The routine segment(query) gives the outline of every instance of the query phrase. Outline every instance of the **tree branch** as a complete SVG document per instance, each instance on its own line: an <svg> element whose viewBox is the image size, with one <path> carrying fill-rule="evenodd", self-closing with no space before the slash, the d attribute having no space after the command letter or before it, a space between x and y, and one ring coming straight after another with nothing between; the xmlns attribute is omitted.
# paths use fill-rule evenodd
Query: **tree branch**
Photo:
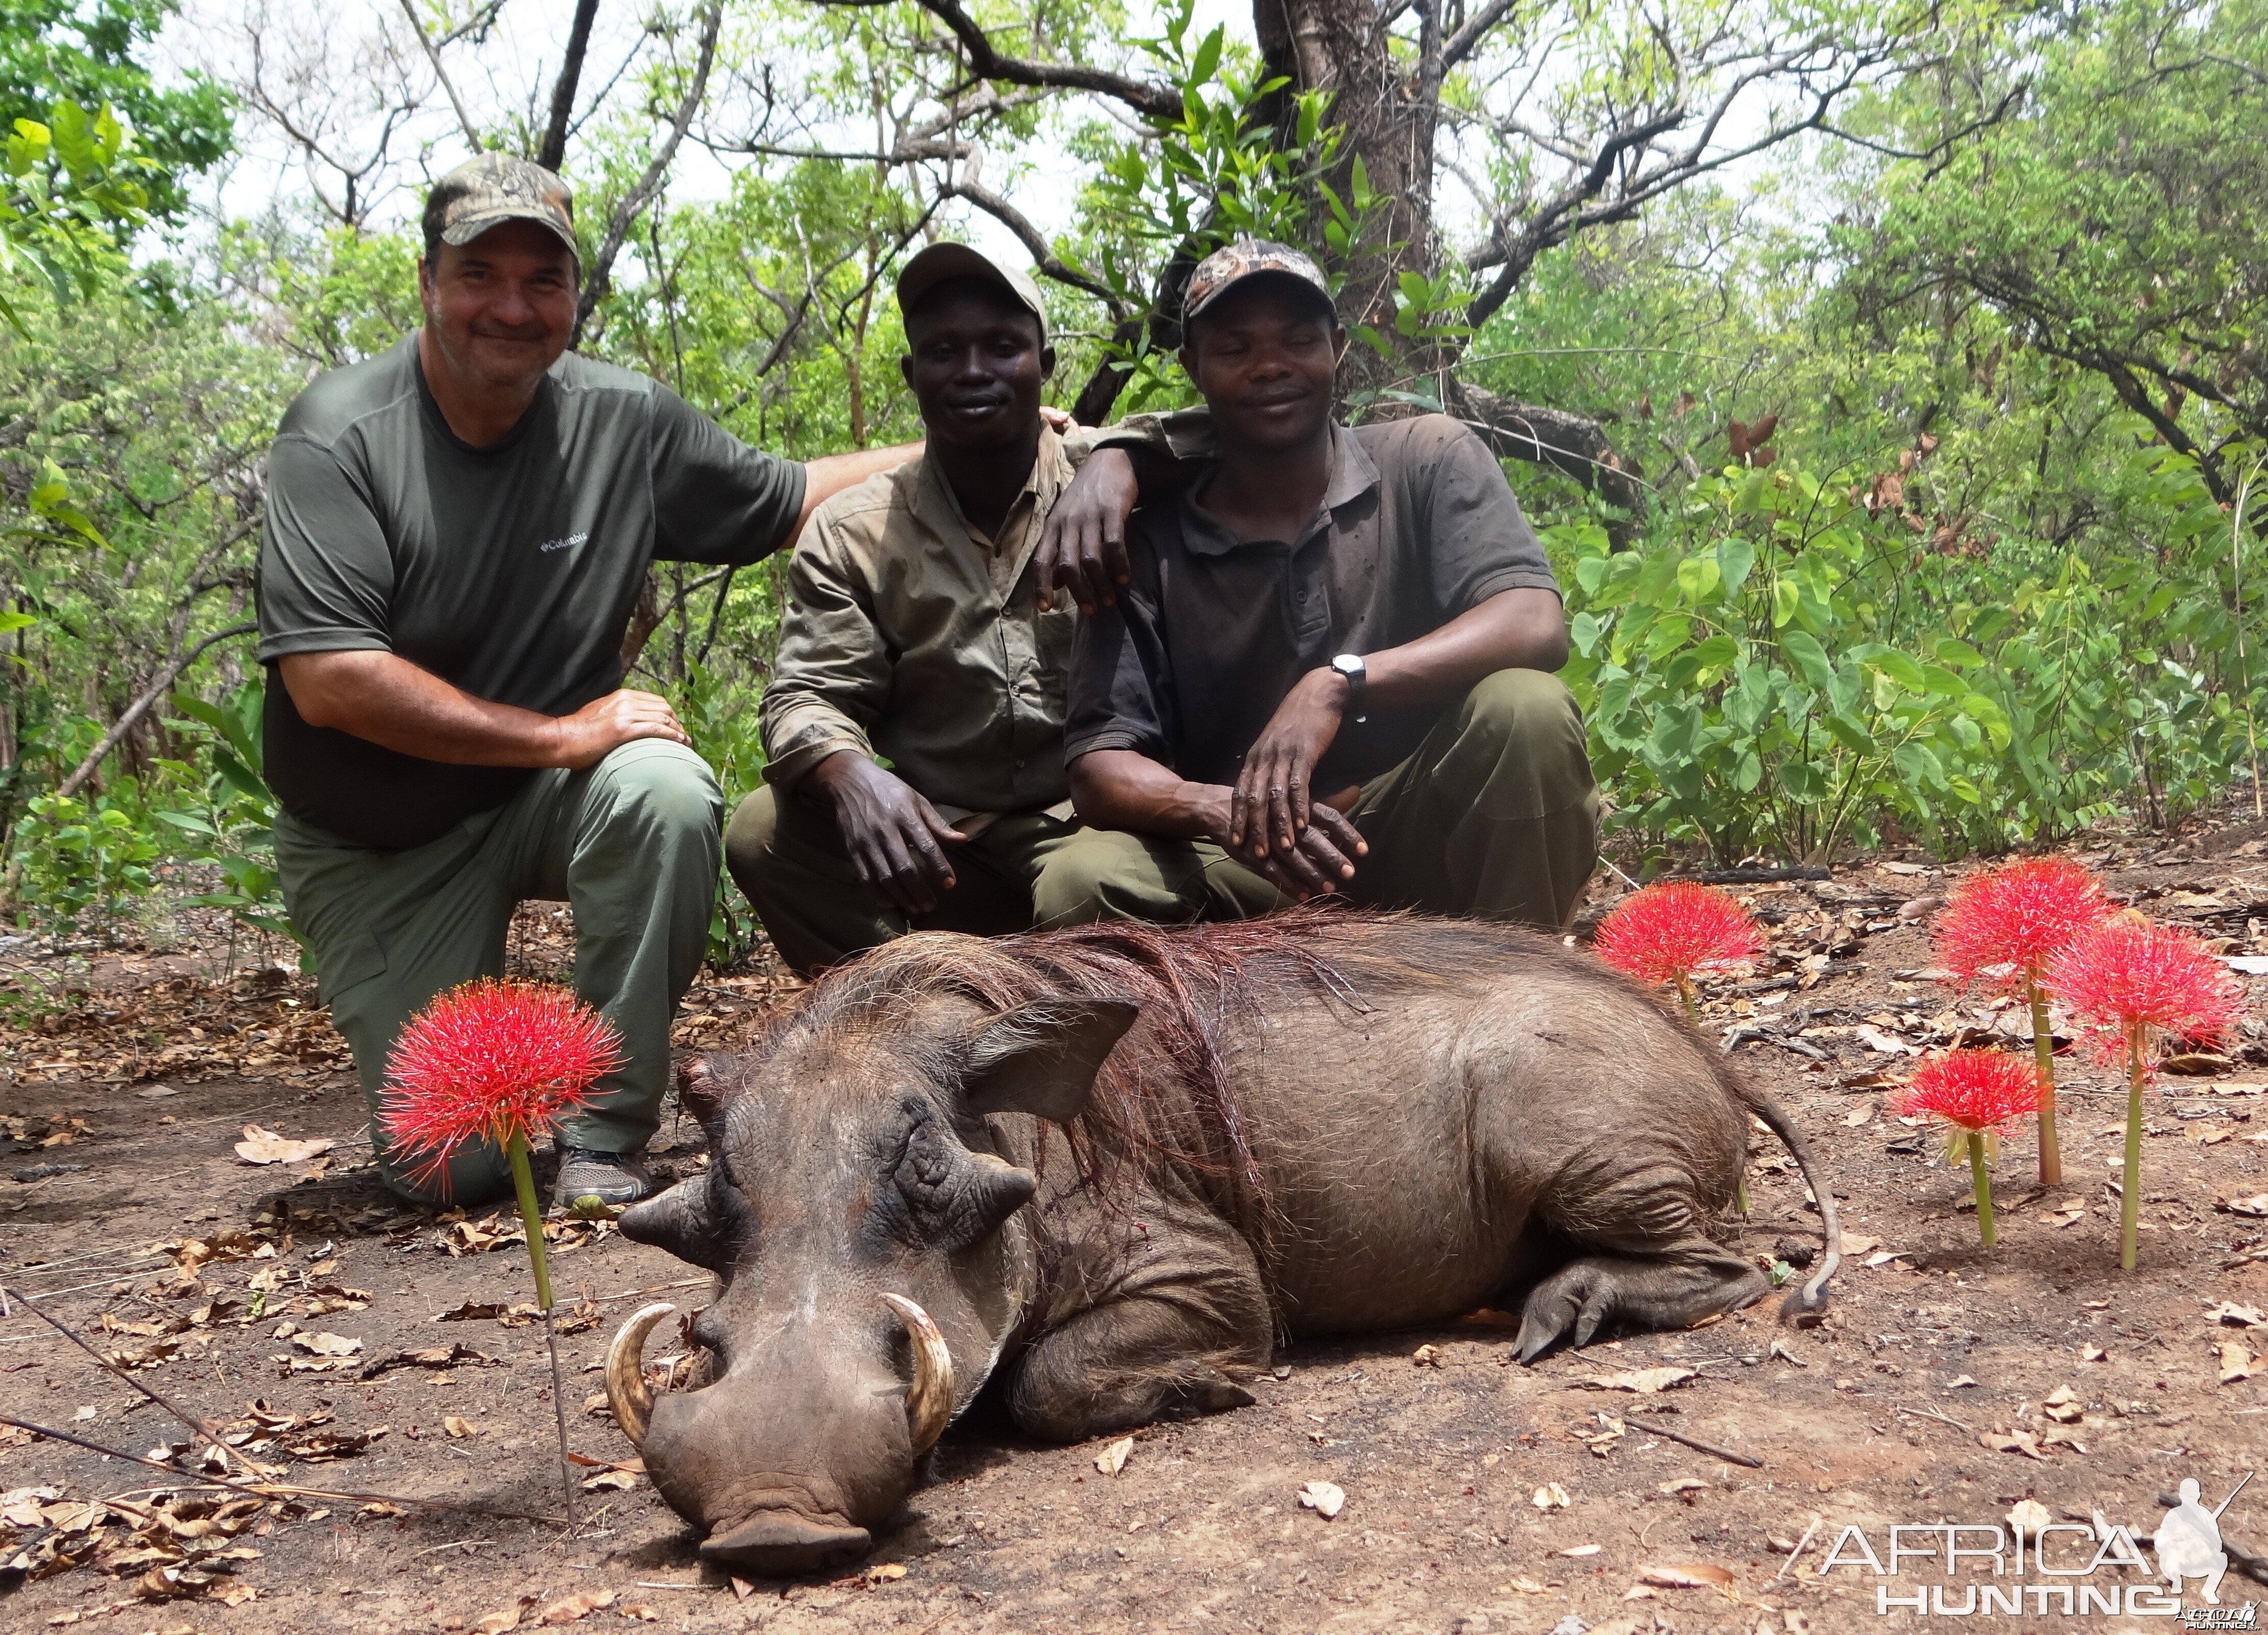
<svg viewBox="0 0 2268 1635"><path fill-rule="evenodd" d="M1613 549L1626 549L1633 541L1645 518L1647 502L1641 474L1615 450L1598 422L1577 415L1536 405L1508 401L1482 389L1453 380L1451 412L1465 422L1496 454L1550 466L1629 514L1626 521L1610 521L1607 530Z"/></svg>
<svg viewBox="0 0 2268 1635"><path fill-rule="evenodd" d="M968 202L1002 223L1019 239L1042 273L1051 279L1090 293L1105 302L1115 321L1122 321L1129 315L1123 302L1111 288L1060 260L1039 229L1005 198L974 180L963 180L943 182L939 188L939 197L956 197Z"/></svg>
<svg viewBox="0 0 2268 1635"><path fill-rule="evenodd" d="M482 150L483 144L479 132L446 71L438 50L425 33L415 10L414 0L401 0L402 11L459 120L470 145L476 153Z"/></svg>
<svg viewBox="0 0 2268 1635"><path fill-rule="evenodd" d="M58 785L55 792L58 799L70 799L88 782L103 759L126 738L180 674L209 648L223 641L256 630L256 622L245 622L228 627L204 638L181 656L161 667L156 678L134 700L86 758Z"/></svg>
<svg viewBox="0 0 2268 1635"><path fill-rule="evenodd" d="M1036 63L1002 55L992 44L983 28L954 0L917 0L921 6L946 26L963 45L972 77L1018 85L1085 91L1113 98L1157 123L1170 123L1180 119L1183 112L1182 98L1174 87L1077 64ZM874 6L895 4L895 0L819 0L820 4Z"/></svg>
<svg viewBox="0 0 2268 1635"><path fill-rule="evenodd" d="M571 345L578 345L592 313L610 288L610 269L634 220L653 197L703 99L715 56L721 21L722 0L711 0L704 11L697 62L691 82L679 107L671 130L637 184L618 202L588 275L578 306Z"/></svg>
<svg viewBox="0 0 2268 1635"><path fill-rule="evenodd" d="M534 162L556 173L562 163L571 122L574 102L600 0L577 0L561 70L553 87L548 126Z"/></svg>

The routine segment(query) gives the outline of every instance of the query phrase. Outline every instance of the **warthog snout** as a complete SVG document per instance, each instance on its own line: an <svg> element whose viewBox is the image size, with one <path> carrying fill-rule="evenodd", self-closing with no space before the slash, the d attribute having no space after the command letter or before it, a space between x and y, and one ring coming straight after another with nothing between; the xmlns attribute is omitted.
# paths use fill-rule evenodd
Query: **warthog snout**
<svg viewBox="0 0 2268 1635"><path fill-rule="evenodd" d="M864 1555L872 1543L868 1526L894 1511L911 1484L914 1462L942 1435L955 1400L950 1349L925 1310L909 1298L885 1292L877 1303L904 1332L912 1378L909 1385L862 1359L845 1366L840 1337L814 1337L799 1344L785 1333L701 1390L654 1396L644 1375L642 1353L648 1334L676 1308L663 1302L641 1308L622 1324L608 1350L604 1380L613 1411L666 1501L709 1529L700 1551L704 1559L738 1572L780 1577L838 1566ZM787 1373L799 1376L797 1389L782 1388ZM772 1411L748 1412L751 1402L772 1404Z"/></svg>

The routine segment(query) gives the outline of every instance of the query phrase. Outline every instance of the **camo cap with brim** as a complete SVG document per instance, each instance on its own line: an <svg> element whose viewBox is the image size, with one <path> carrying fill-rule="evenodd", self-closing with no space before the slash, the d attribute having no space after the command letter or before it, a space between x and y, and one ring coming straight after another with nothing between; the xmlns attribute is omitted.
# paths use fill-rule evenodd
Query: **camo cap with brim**
<svg viewBox="0 0 2268 1635"><path fill-rule="evenodd" d="M571 191L557 174L528 160L499 152L487 152L452 170L435 185L427 202L424 224L446 244L461 247L507 220L526 220L552 232L579 262L579 249L573 228Z"/></svg>
<svg viewBox="0 0 2268 1635"><path fill-rule="evenodd" d="M968 244L941 241L926 247L909 260L898 274L895 288L901 315L909 313L937 285L957 278L975 278L1006 291L1012 299L1030 312L1039 322L1042 344L1047 343L1048 320L1040 288L1027 273L1001 263Z"/></svg>
<svg viewBox="0 0 2268 1635"><path fill-rule="evenodd" d="M1294 247L1271 241L1244 239L1227 245L1205 258L1191 275L1185 294L1183 320L1185 327L1233 287L1250 278L1265 275L1286 276L1311 288L1336 318L1336 307L1325 274L1312 258Z"/></svg>

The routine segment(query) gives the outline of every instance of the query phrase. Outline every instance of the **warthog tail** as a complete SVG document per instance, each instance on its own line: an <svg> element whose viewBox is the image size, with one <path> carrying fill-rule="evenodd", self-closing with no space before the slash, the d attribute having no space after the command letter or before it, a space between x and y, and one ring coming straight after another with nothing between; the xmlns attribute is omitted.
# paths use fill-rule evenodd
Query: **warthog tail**
<svg viewBox="0 0 2268 1635"><path fill-rule="evenodd" d="M1833 1193L1822 1179L1804 1134L1770 1096L1753 1086L1742 1084L1742 1094L1752 1110L1784 1143L1795 1160L1820 1209L1825 1248L1818 1266L1803 1284L1790 1291L1781 1305L1781 1315L1806 1328L1822 1321L1827 1303L1825 1285L1839 1267L1842 1256L1839 1219Z"/></svg>

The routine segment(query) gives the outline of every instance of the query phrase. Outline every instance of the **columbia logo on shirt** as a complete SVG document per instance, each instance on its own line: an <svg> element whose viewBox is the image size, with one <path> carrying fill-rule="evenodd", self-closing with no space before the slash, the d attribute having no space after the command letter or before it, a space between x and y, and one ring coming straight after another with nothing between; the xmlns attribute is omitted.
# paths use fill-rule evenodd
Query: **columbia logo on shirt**
<svg viewBox="0 0 2268 1635"><path fill-rule="evenodd" d="M578 546L586 541L589 537L588 532L585 531L545 542L539 548L541 553L546 554Z"/></svg>

